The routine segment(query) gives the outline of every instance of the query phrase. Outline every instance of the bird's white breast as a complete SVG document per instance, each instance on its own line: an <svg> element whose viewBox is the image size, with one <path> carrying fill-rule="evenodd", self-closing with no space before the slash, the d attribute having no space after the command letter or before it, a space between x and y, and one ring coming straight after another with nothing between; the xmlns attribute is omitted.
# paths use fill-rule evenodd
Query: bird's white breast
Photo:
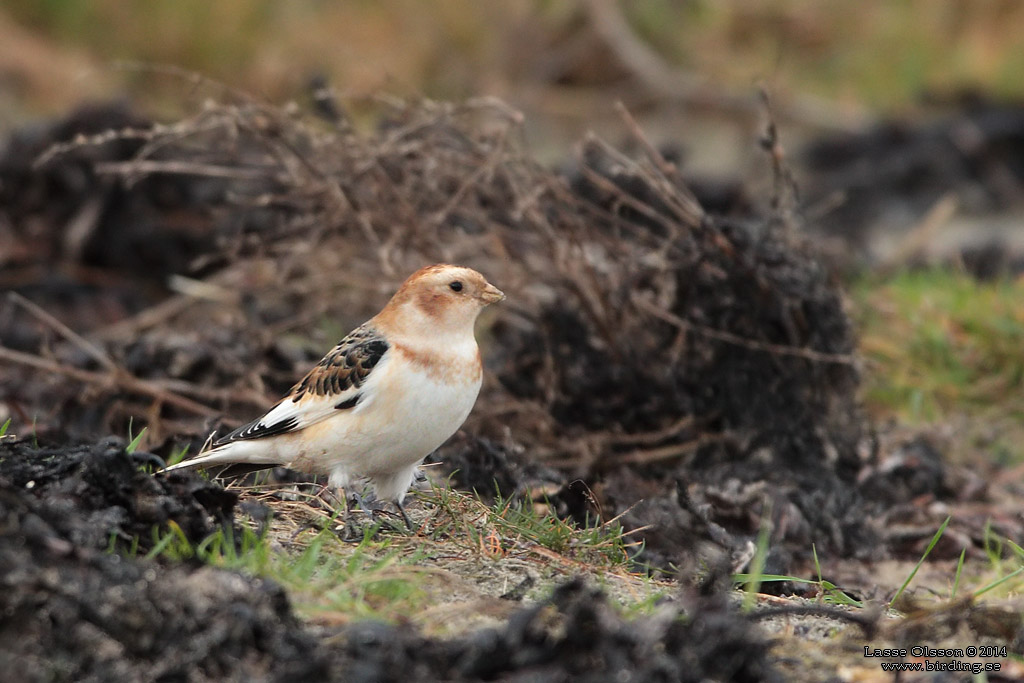
<svg viewBox="0 0 1024 683"><path fill-rule="evenodd" d="M445 354L446 364L441 367L425 366L393 346L360 389L361 399L357 405L306 429L292 442L291 467L318 472L344 472L349 477L376 477L414 466L451 436L463 423L473 407L481 385L478 354L474 340L471 346Z"/></svg>

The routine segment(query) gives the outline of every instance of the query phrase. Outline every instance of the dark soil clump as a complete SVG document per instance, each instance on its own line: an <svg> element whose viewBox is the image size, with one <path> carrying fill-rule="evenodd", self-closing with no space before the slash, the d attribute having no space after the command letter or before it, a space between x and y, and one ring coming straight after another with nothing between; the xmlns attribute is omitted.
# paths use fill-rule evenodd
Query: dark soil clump
<svg viewBox="0 0 1024 683"><path fill-rule="evenodd" d="M681 563L704 540L713 539L732 554L756 535L764 517L772 524L774 541L794 553L806 552L813 541L832 552L849 555L871 546L872 530L865 526L856 481L867 432L855 398L858 381L851 324L844 310L838 285L782 215L744 225L703 213L680 180L654 158L627 159L595 142L586 148L576 183L583 205L591 205L593 230L586 236L595 250L608 249L605 259L576 275L567 264L552 281L559 294L536 314L532 328L497 326L495 334L510 355L497 375L513 396L545 404L566 465L595 489L608 518L643 500L625 516L628 526L650 526L643 559L659 567ZM676 494L681 489L692 503L690 511Z"/></svg>
<svg viewBox="0 0 1024 683"><path fill-rule="evenodd" d="M564 476L558 471L526 458L520 445L500 443L488 438L470 436L460 432L445 447L443 460L428 457L428 462L437 462L447 474L451 485L463 490L476 492L484 501L493 502L498 496L519 498L530 495L534 490L557 490L564 481Z"/></svg>
<svg viewBox="0 0 1024 683"><path fill-rule="evenodd" d="M24 491L38 499L48 513L46 521L65 538L80 547L99 550L110 547L113 539L122 548L136 541L143 552L154 543L154 531L165 532L167 523L172 521L192 543L197 543L215 531L219 525L231 526L237 495L190 473L154 477L138 468L145 454L127 454L120 439L111 438L94 445L48 448L37 448L26 442L0 443L0 481L5 487Z"/></svg>
<svg viewBox="0 0 1024 683"><path fill-rule="evenodd" d="M496 680L549 682L627 680L694 682L708 680L757 681L781 680L765 658L769 644L723 598L694 600L693 608L685 620L678 618L677 608L668 608L659 615L627 623L611 609L603 595L577 580L557 587L550 599L513 615L504 627L484 630L466 638L449 641L433 641L412 636L408 630L372 623L359 624L344 631L344 645L334 653L334 666L354 682L368 681L397 682L411 679L461 681Z"/></svg>
<svg viewBox="0 0 1024 683"><path fill-rule="evenodd" d="M114 493L105 510L100 501L111 493L88 483L97 471L74 464L80 454L72 453L69 460L73 465L66 480L58 478L56 469L41 473L52 490L44 498L0 476L0 554L0 664L8 681L186 681L324 679L327 667L317 654L315 641L305 634L290 610L284 590L271 583L205 567L168 567L97 550L95 542L110 533L124 533L126 510L115 502L124 492ZM194 505L191 495L165 495L163 500L180 509ZM97 460L109 454L109 446L99 445ZM52 462L60 457L54 450L44 456ZM105 464L117 464L117 456L109 456ZM56 488L66 492L66 498L56 493ZM117 467L110 475L117 481ZM9 453L2 462L14 460ZM172 514L166 511L153 518Z"/></svg>

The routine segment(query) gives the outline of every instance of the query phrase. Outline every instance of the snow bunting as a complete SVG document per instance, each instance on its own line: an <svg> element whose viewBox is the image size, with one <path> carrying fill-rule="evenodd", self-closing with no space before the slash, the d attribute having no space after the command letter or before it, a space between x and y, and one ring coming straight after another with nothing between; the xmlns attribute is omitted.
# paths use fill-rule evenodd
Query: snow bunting
<svg viewBox="0 0 1024 683"><path fill-rule="evenodd" d="M300 471L329 475L329 485L343 489L356 479L367 478L380 499L394 502L408 523L401 504L422 460L444 442L461 426L475 403L482 381L481 357L474 334L474 323L483 307L504 299L504 294L473 269L451 265L431 265L410 276L381 311L342 340L265 415L214 442L212 450L166 469L236 463L271 466L282 465Z"/></svg>

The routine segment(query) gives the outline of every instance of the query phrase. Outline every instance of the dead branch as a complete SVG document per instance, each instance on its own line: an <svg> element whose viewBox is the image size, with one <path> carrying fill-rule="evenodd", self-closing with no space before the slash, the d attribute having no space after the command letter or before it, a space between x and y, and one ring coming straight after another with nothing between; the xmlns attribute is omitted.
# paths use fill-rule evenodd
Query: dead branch
<svg viewBox="0 0 1024 683"><path fill-rule="evenodd" d="M196 302L192 296L179 295L164 300L129 317L104 327L93 333L94 338L109 340L115 340L127 338L163 323L186 310Z"/></svg>
<svg viewBox="0 0 1024 683"><path fill-rule="evenodd" d="M639 464L649 464L677 459L693 453L706 443L720 437L707 437L703 436L678 444L671 444L659 447L639 449L623 454L609 454L603 460L609 462Z"/></svg>
<svg viewBox="0 0 1024 683"><path fill-rule="evenodd" d="M684 415L674 422L663 428L655 431L630 434L608 434L606 440L610 443L620 445L652 445L663 441L676 435L683 430L694 425L697 420L693 415Z"/></svg>
<svg viewBox="0 0 1024 683"><path fill-rule="evenodd" d="M0 346L0 360L36 368L49 372L66 376L82 382L102 386L115 386L125 391L145 395L192 413L205 416L219 416L221 412L190 399L130 375L123 371L101 373L68 366L49 359Z"/></svg>
<svg viewBox="0 0 1024 683"><path fill-rule="evenodd" d="M678 172L674 165L670 164L650 142L646 135L623 103L620 101L616 103L616 109L633 138L639 143L652 163L654 173L645 173L649 180L654 181L654 185L662 190L661 196L676 209L677 216L682 223L692 227L700 224L704 217L705 213L697 198L687 186L679 181ZM626 157L625 162L629 165L640 167ZM615 152L613 148L608 147L609 151Z"/></svg>
<svg viewBox="0 0 1024 683"><path fill-rule="evenodd" d="M649 205L624 192L614 183L584 164L580 170L588 180L606 192L616 197L616 202L633 209L639 213L663 226L667 233L671 235L678 232L677 222L662 214ZM621 155L615 155L623 161L623 167L627 167L626 158ZM611 148L599 142L605 148L610 150ZM640 231L634 224L633 230ZM635 163L629 164L635 167Z"/></svg>
<svg viewBox="0 0 1024 683"><path fill-rule="evenodd" d="M269 171L276 170L277 166L257 167L222 166L185 161L163 161L139 159L125 162L102 162L95 165L96 172L100 174L110 174L124 176L132 176L158 173L201 176L231 179L252 180L267 179Z"/></svg>
<svg viewBox="0 0 1024 683"><path fill-rule="evenodd" d="M31 301L13 291L8 293L8 299L25 309L35 317L49 326L76 345L110 372L117 372L119 369L112 359L96 345L82 337L56 318Z"/></svg>
<svg viewBox="0 0 1024 683"><path fill-rule="evenodd" d="M47 165L52 159L84 146L101 146L109 142L129 139L148 140L161 133L162 127L157 124L151 128L143 129L126 128L115 130L110 130L91 136L79 135L69 142L54 144L33 161L33 168L40 169Z"/></svg>

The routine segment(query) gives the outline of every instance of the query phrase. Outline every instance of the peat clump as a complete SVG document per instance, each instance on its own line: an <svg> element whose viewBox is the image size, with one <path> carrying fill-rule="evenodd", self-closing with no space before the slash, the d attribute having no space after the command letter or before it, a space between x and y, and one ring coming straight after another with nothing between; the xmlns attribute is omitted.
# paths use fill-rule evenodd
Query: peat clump
<svg viewBox="0 0 1024 683"><path fill-rule="evenodd" d="M0 608L5 616L0 625L0 664L7 680L44 681L116 680L121 681L184 680L192 681L325 679L327 669L314 640L304 632L291 612L285 592L273 583L207 567L166 566L106 552L95 547L107 529L118 534L132 527L131 514L116 501L127 491L110 494L110 487L93 481L98 472L92 465L113 465L112 480L124 484L118 457L111 454L111 445L98 444L93 463L82 464L81 453L70 453L65 460L56 449L40 455L48 464L38 468L42 490L34 490L0 475ZM193 495L171 490L162 501L183 510L195 506ZM11 473L10 461L15 459L9 450L1 457L5 472ZM150 521L144 513L133 522L141 526ZM152 488L137 482L142 497ZM138 536L143 545L150 536L147 532ZM165 511L152 518L174 514Z"/></svg>
<svg viewBox="0 0 1024 683"><path fill-rule="evenodd" d="M166 533L167 523L174 523L191 543L197 543L224 525L231 527L237 494L190 473L176 473L155 477L139 467L153 457L143 453L127 454L123 440L109 438L98 443L61 447L38 447L27 442L0 443L0 483L7 490L23 491L40 502L32 510L64 538L80 547L99 550L115 546L125 548L134 545L144 552L155 542L156 533Z"/></svg>
<svg viewBox="0 0 1024 683"><path fill-rule="evenodd" d="M852 325L843 307L840 286L817 259L814 249L796 236L794 220L781 205L772 217L740 223L706 214L670 164L653 153L633 160L594 140L586 146L576 178L577 200L589 218L589 231L572 231L578 263L567 259L547 279L558 293L535 314L533 326L497 326L494 333L508 354L497 376L515 397L544 404L551 422L541 433L555 435L561 464L593 486L608 517L628 509L627 526L649 526L643 559L661 567L685 561L685 553L711 538L733 553L755 536L765 518L772 527L774 540L792 553L805 553L812 543L843 555L860 551L872 540L855 483L868 430L854 395L859 382Z"/></svg>
<svg viewBox="0 0 1024 683"><path fill-rule="evenodd" d="M241 197L272 191L278 186L273 175L257 177L243 169L264 151L253 146L251 137L240 131L233 142L232 159L218 157L214 166L204 151L211 143L211 136L202 134L203 116L189 121L189 130L157 124L122 101L83 106L58 121L17 129L0 149L0 208L11 245L6 266L15 269L8 277L16 284L27 283L36 268L46 266L108 285L118 283L127 287L129 278L149 285L149 295L165 295L168 276L194 271L196 258L210 254L225 235L267 228L277 211L247 203ZM174 141L171 149L152 143Z"/></svg>
<svg viewBox="0 0 1024 683"><path fill-rule="evenodd" d="M652 680L691 681L718 680L751 681L781 680L766 658L770 643L723 597L694 599L685 619L680 619L678 607L668 606L659 614L629 622L614 612L601 592L576 579L556 588L550 599L515 613L503 627L483 630L465 638L437 641L415 636L409 629L369 622L353 625L337 636L343 643L332 655L334 669L347 672L345 680L395 682L412 679L462 681L496 680L563 681Z"/></svg>

